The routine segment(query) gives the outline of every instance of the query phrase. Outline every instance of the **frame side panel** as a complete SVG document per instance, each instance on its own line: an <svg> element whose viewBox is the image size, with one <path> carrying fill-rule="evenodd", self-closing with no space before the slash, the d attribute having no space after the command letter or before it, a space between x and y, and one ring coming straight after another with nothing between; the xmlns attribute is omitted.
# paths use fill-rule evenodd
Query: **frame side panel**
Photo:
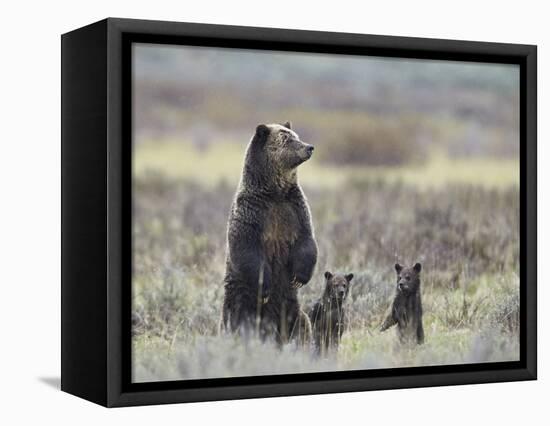
<svg viewBox="0 0 550 426"><path fill-rule="evenodd" d="M106 345L107 316L106 309L106 129L107 124L106 21L102 21L62 36L62 127L62 170L61 187L62 195L61 218L62 224L61 295L62 301L61 342L61 390L104 405L106 401Z"/></svg>
<svg viewBox="0 0 550 426"><path fill-rule="evenodd" d="M122 342L131 339L130 330L124 327L129 323L131 292L124 292L125 279L132 279L124 274L124 267L131 264L131 230L129 225L132 219L131 198L131 170L124 160L123 149L131 150L131 141L123 136L123 121L129 119L123 112L123 103L131 104L131 82L122 80L123 62L130 60L130 52L124 48L121 33L114 28L112 20L108 18L107 31L108 36L107 57L107 92L108 100L107 141L107 213L108 217L107 230L108 259L107 274L107 314L108 318L107 331L108 358L107 363L107 406L114 406L122 393L125 363L131 363L131 353Z"/></svg>
<svg viewBox="0 0 550 426"><path fill-rule="evenodd" d="M526 90L525 111L526 131L525 140L526 146L526 182L525 189L526 225L525 229L526 233L526 258L522 267L526 268L526 317L526 345L527 349L526 360L526 367L532 378L537 379L537 46L532 46L526 58Z"/></svg>

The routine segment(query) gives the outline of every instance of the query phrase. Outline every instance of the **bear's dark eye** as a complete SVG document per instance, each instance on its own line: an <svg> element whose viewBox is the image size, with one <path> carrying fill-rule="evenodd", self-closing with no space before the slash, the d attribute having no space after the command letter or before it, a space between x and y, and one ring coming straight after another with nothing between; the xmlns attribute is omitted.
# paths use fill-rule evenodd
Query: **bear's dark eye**
<svg viewBox="0 0 550 426"><path fill-rule="evenodd" d="M410 281L410 276L406 276L406 280L409 281Z"/></svg>

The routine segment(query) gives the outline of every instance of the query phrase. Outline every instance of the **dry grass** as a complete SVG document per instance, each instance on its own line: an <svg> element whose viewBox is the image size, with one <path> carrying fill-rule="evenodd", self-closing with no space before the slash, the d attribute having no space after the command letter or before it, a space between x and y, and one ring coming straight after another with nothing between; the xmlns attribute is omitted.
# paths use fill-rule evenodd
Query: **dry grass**
<svg viewBox="0 0 550 426"><path fill-rule="evenodd" d="M322 292L324 270L353 272L355 276L348 304L350 324L338 353L322 359L315 358L310 351L289 346L280 351L270 345L254 341L244 342L233 337L218 335L223 289L226 215L237 183L217 175L203 185L197 183L205 172L193 168L171 177L139 169L140 161L135 175L133 325L134 351L134 379L140 381L287 373L343 369L354 369L511 360L519 357L518 313L519 309L519 193L516 185L481 186L476 184L414 185L414 180L405 178L399 183L383 177L357 176L340 172L339 177L346 189L332 183L325 185L310 176L318 165L301 171L301 178L311 206L320 253L316 272L311 283L299 291L303 306L309 306ZM399 348L393 330L383 333L376 331L391 301L394 278L393 265L396 261L410 263L417 260L423 263L422 279L426 344L417 348ZM224 157L228 169L234 167L232 158ZM182 168L194 162L188 159L179 163Z"/></svg>

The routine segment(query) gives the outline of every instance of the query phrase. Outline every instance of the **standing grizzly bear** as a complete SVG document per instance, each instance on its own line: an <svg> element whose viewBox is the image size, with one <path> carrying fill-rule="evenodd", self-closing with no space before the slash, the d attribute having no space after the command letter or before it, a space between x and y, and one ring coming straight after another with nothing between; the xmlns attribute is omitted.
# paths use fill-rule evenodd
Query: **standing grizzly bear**
<svg viewBox="0 0 550 426"><path fill-rule="evenodd" d="M329 271L325 271L325 288L321 297L313 306L310 311L309 316L312 328L316 353L319 355L328 353L331 348L338 349L339 344L343 333L347 326L347 316L344 308L344 304L348 295L351 281L354 276L352 273L344 275L340 274L333 274Z"/></svg>
<svg viewBox="0 0 550 426"><path fill-rule="evenodd" d="M241 180L231 208L228 222L225 285L222 322L225 329L245 333L256 331L264 338L273 337L280 343L311 330L308 317L301 311L297 297L297 289L310 281L317 259L317 248L308 203L297 180L297 167L310 158L313 152L313 146L302 142L287 121L284 125L274 124L258 126L247 148Z"/></svg>
<svg viewBox="0 0 550 426"><path fill-rule="evenodd" d="M424 333L422 319L422 309L420 285L420 278L421 264L417 263L412 267L405 267L399 264L395 264L395 268L397 275L397 284L396 291L390 312L381 327L381 331L384 331L396 324L398 328L398 335L401 343L410 342L420 344L424 343Z"/></svg>

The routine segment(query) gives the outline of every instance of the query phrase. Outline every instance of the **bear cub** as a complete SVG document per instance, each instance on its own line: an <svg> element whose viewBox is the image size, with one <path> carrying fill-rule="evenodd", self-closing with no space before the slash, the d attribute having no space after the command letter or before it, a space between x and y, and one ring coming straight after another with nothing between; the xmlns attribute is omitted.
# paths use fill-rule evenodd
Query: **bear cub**
<svg viewBox="0 0 550 426"><path fill-rule="evenodd" d="M324 273L325 279L325 288L322 297L314 304L309 313L312 329L316 354L327 353L332 348L337 350L343 333L347 325L347 321L344 304L349 292L350 283L354 275L350 273L345 275L337 274L333 274L328 271Z"/></svg>
<svg viewBox="0 0 550 426"><path fill-rule="evenodd" d="M383 332L397 323L398 336L401 343L413 343L422 344L424 341L424 333L422 321L422 309L420 285L420 280L421 264L417 263L411 267L406 267L399 264L395 264L395 268L397 275L397 283L396 290L391 310L381 327L380 331Z"/></svg>

